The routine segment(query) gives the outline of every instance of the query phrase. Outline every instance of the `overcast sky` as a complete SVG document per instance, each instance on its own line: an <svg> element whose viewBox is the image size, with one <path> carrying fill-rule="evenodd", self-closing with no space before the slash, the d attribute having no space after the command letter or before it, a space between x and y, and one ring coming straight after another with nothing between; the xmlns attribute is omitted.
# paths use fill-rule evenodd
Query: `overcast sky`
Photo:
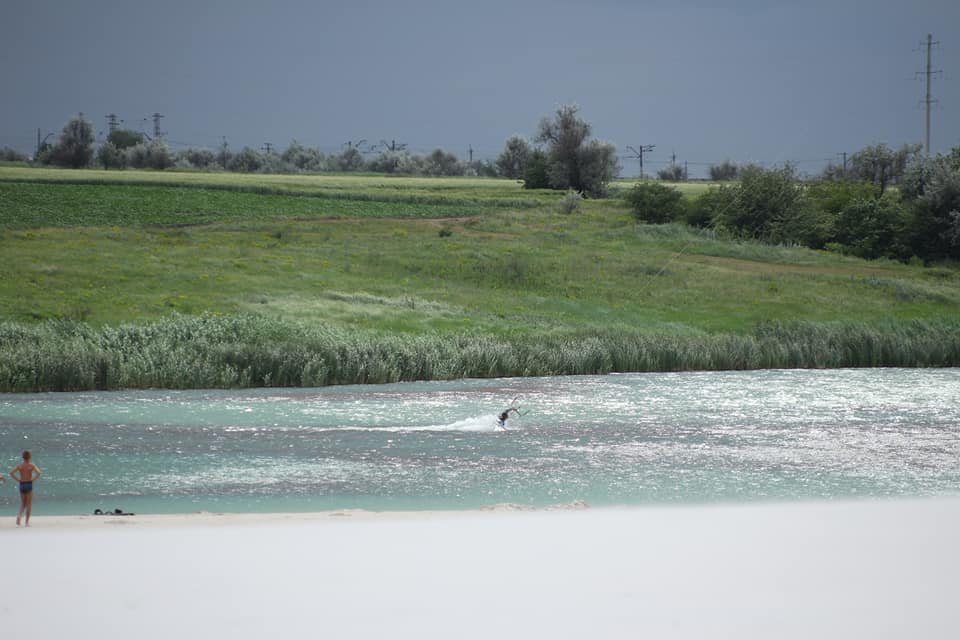
<svg viewBox="0 0 960 640"><path fill-rule="evenodd" d="M628 146L657 145L645 159L646 170L663 167L672 156L690 163L691 175L725 159L774 165L793 160L802 171L817 172L826 161L881 141L893 146L924 140L923 43L930 32L941 45L933 49L934 70L944 70L933 82L932 147L938 153L960 144L960 3L956 0L751 0L714 2L674 0L340 0L159 0L3 0L0 12L0 145L33 151L37 129L58 134L68 117L83 111L99 133L106 129L105 114L114 113L130 128L152 131L151 113L160 112L170 146L216 147L225 136L232 149L269 143L282 150L294 139L331 153L350 140L394 140L421 154L440 147L461 157L495 158L511 133L532 136L540 119L562 104L577 103L596 137L613 142L624 156ZM637 175L637 161L623 158L623 175Z"/></svg>

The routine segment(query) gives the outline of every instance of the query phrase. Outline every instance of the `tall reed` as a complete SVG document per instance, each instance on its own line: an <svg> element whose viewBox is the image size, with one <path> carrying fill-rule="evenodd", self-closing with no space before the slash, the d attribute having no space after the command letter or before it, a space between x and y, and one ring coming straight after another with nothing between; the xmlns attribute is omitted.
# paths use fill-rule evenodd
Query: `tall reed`
<svg viewBox="0 0 960 640"><path fill-rule="evenodd" d="M156 322L95 328L82 322L59 320L34 325L0 322L0 391L19 392L139 388L201 388L318 386L440 379L668 371L782 368L915 367L960 366L960 322L814 323L763 323L747 334L650 335L627 328L592 332L498 337L482 334L388 335L321 325L305 325L248 315L226 316L175 316Z"/></svg>

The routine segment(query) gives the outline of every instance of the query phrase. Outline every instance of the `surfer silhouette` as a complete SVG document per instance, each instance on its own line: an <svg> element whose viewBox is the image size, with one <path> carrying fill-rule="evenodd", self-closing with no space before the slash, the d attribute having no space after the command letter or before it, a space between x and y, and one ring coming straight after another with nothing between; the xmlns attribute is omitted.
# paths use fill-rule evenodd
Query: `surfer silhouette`
<svg viewBox="0 0 960 640"><path fill-rule="evenodd" d="M515 407L510 407L504 411L498 416L497 421L497 428L500 430L506 430L506 426L508 421L510 412L516 412L519 416L519 410Z"/></svg>

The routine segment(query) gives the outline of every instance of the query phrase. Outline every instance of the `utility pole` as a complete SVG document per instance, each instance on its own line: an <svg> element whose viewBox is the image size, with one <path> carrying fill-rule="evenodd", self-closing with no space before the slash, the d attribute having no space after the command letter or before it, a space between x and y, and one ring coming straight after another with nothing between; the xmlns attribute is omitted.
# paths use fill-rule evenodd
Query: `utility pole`
<svg viewBox="0 0 960 640"><path fill-rule="evenodd" d="M629 146L626 148L635 154L631 157L639 160L640 172L640 179L644 179L643 158L644 153L650 153L657 145L639 145L639 149Z"/></svg>
<svg viewBox="0 0 960 640"><path fill-rule="evenodd" d="M469 160L469 161L472 166L473 160L473 149L471 144L468 148Z"/></svg>
<svg viewBox="0 0 960 640"><path fill-rule="evenodd" d="M220 156L222 167L225 171L227 168L229 153L229 149L227 141L226 136L222 136L222 140Z"/></svg>
<svg viewBox="0 0 960 640"><path fill-rule="evenodd" d="M272 152L272 143L268 142L265 142L261 148L266 154L270 155Z"/></svg>
<svg viewBox="0 0 960 640"><path fill-rule="evenodd" d="M160 130L160 119L166 116L156 112L152 116L154 127L154 139L158 140L166 133Z"/></svg>
<svg viewBox="0 0 960 640"><path fill-rule="evenodd" d="M842 163L843 175L846 176L847 170L847 159L848 153L846 152L841 152L836 155L840 155L842 159Z"/></svg>
<svg viewBox="0 0 960 640"><path fill-rule="evenodd" d="M685 159L684 163L684 167L683 178L685 182L689 179L688 176L688 163Z"/></svg>
<svg viewBox="0 0 960 640"><path fill-rule="evenodd" d="M940 70L936 71L932 71L932 49L934 45L939 45L939 41L935 43L932 38L932 34L928 34L926 45L926 68L924 72L917 72L918 74L923 73L925 77L925 96L922 101L925 107L925 151L926 155L930 156L930 118L931 104L938 102L932 98L931 89L932 75L943 73Z"/></svg>
<svg viewBox="0 0 960 640"><path fill-rule="evenodd" d="M109 134L112 134L119 126L120 122L117 115L113 113L111 113L105 116L107 121Z"/></svg>

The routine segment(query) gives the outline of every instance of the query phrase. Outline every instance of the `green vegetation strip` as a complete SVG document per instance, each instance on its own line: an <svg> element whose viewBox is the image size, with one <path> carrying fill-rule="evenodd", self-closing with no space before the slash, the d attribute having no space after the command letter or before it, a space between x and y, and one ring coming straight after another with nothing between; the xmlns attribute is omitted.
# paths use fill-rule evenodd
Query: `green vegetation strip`
<svg viewBox="0 0 960 640"><path fill-rule="evenodd" d="M258 193L241 190L136 185L7 183L0 182L0 201L3 211L0 221L0 228L15 229L86 226L173 225L203 224L224 220L258 220L296 218L389 218L438 218L478 215L502 204L447 202L442 199L430 201L405 200L399 197L391 201L354 196L331 196L327 194L304 194Z"/></svg>
<svg viewBox="0 0 960 640"><path fill-rule="evenodd" d="M897 366L912 367L960 365L960 322L916 322L878 327L854 323L764 323L745 336L727 334L692 336L651 335L627 330L506 338L472 334L406 336L278 322L251 315L230 317L174 317L158 322L95 329L83 323L55 320L28 327L11 323L0 323L0 390L22 392L138 388L219 388L265 386L314 386L462 378L586 374L655 371Z"/></svg>

